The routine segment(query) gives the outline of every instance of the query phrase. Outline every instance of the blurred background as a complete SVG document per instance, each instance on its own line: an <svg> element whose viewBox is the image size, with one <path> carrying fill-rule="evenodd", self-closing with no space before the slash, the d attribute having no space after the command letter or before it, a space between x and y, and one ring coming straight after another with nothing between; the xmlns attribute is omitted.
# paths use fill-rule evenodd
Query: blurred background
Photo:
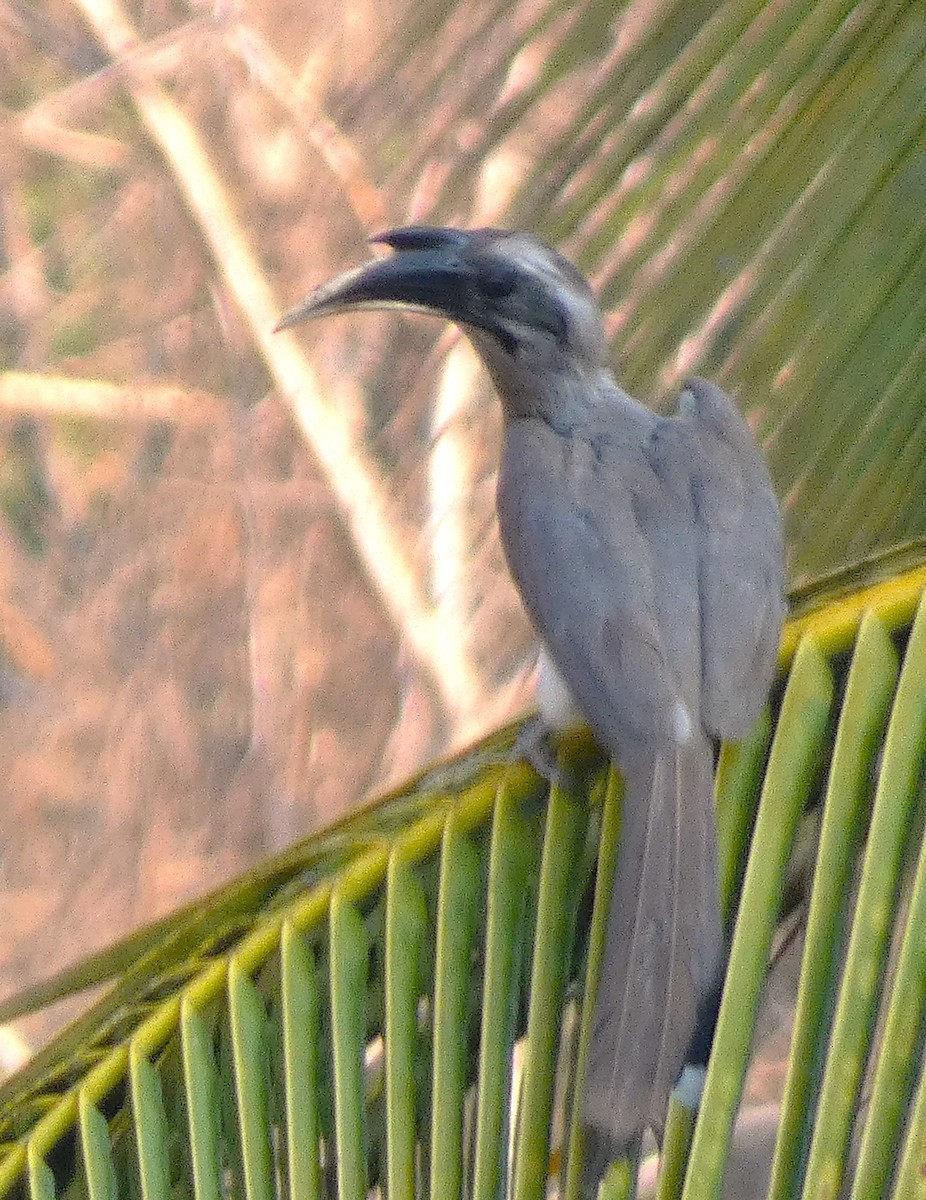
<svg viewBox="0 0 926 1200"><path fill-rule="evenodd" d="M0 992L19 988L194 897L528 706L535 643L500 556L493 508L499 415L487 382L460 335L428 319L368 313L272 335L275 319L318 281L369 256L368 235L409 221L530 228L574 259L600 291L623 385L658 409L672 407L686 373L708 374L735 393L765 446L787 514L792 580L803 584L924 531L926 282L926 12L905 2L600 0L261 2L0 0L0 912ZM38 1041L72 1011L67 1005L22 1027Z"/></svg>

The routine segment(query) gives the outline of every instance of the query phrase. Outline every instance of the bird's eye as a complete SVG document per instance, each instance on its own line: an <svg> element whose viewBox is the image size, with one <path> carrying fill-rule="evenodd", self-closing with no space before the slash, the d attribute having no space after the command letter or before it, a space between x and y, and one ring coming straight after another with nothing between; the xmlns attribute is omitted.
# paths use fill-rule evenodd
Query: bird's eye
<svg viewBox="0 0 926 1200"><path fill-rule="evenodd" d="M507 298L515 289L517 278L517 273L514 269L508 268L503 264L498 264L480 274L477 283L478 290L485 299L495 300Z"/></svg>

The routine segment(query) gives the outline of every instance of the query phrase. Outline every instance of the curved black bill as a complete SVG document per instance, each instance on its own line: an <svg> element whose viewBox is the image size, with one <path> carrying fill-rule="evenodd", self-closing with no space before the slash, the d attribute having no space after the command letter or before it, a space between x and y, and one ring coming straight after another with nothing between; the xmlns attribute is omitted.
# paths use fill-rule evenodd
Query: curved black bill
<svg viewBox="0 0 926 1200"><path fill-rule="evenodd" d="M380 234L371 240L389 245L396 251L392 256L374 261L349 271L318 287L280 320L274 331L283 330L307 318L333 314L347 310L396 307L436 314L455 320L467 320L464 304L465 282L469 273L461 256L470 235L460 230L423 227L409 227Z"/></svg>
<svg viewBox="0 0 926 1200"><path fill-rule="evenodd" d="M470 232L451 227L407 226L372 235L369 239L371 243L388 245L394 250L416 250L450 248L461 248L468 244L472 237Z"/></svg>

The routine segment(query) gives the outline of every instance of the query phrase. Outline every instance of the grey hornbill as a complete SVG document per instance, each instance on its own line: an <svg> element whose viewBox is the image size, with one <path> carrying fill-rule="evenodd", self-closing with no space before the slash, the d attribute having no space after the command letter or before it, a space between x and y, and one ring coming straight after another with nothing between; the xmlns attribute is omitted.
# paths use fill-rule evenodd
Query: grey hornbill
<svg viewBox="0 0 926 1200"><path fill-rule="evenodd" d="M583 716L625 777L621 838L584 1086L583 1119L593 1174L619 1154L632 1152L647 1124L659 1130L703 1012L715 1001L724 959L717 890L711 737L736 740L748 732L761 710L772 678L784 612L782 521L767 469L745 421L725 393L704 379L689 379L674 417L657 416L622 391L608 368L603 320L591 289L572 264L532 236L516 232L409 227L378 236L394 252L318 287L279 324L356 309L396 307L437 315L463 326L494 381L506 418L497 499L502 542L518 589L542 643L538 695L542 716L557 729Z"/></svg>

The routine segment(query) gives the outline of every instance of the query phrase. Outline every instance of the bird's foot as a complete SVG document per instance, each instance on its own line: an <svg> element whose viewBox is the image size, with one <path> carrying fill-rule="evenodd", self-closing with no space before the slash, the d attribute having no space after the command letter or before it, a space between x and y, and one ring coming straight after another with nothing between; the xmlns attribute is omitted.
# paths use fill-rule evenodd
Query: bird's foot
<svg viewBox="0 0 926 1200"><path fill-rule="evenodd" d="M552 732L540 716L536 716L527 720L519 733L511 751L512 760L524 760L540 775L552 785L561 788L567 787L567 779L558 762L557 748L554 743Z"/></svg>
<svg viewBox="0 0 926 1200"><path fill-rule="evenodd" d="M416 783L416 791L459 791L472 782L483 771L494 768L507 768L516 763L525 762L546 781L559 787L565 787L568 773L563 771L558 762L558 751L551 731L539 715L526 720L512 742L503 748L496 746L476 754L471 752L459 760L437 767L423 775Z"/></svg>

